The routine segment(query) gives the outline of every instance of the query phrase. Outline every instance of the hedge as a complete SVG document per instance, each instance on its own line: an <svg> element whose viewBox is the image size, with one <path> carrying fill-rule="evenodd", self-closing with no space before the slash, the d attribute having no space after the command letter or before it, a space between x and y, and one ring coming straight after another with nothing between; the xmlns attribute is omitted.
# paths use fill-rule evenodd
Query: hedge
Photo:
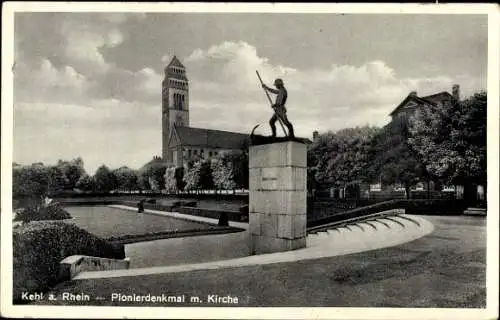
<svg viewBox="0 0 500 320"><path fill-rule="evenodd" d="M467 207L465 200L444 200L440 199L428 200L410 199L412 200L408 200L402 201L400 207L405 209L405 213L410 214L435 215L461 215Z"/></svg>
<svg viewBox="0 0 500 320"><path fill-rule="evenodd" d="M16 216L15 221L21 221L25 222L45 220L59 220L70 219L71 215L67 211L63 209L59 203L54 203L46 206L36 207L29 207L21 209L16 212Z"/></svg>
<svg viewBox="0 0 500 320"><path fill-rule="evenodd" d="M15 303L23 302L20 299L22 292L44 292L59 282L59 275L60 261L71 255L87 255L108 258L121 259L125 258L124 246L112 244L87 232L71 224L57 221L33 221L14 228L13 233L13 299Z"/></svg>

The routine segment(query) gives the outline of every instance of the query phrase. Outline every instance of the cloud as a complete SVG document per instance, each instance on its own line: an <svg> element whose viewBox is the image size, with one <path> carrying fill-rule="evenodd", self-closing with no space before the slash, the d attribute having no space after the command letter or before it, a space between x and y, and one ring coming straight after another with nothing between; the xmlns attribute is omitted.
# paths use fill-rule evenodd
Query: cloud
<svg viewBox="0 0 500 320"><path fill-rule="evenodd" d="M85 74L92 75L106 73L112 67L105 60L101 52L102 47L117 47L123 40L123 36L118 28L109 28L105 24L99 28L93 27L86 24L75 23L75 21L69 20L62 23L60 32L65 40L64 55L68 64L72 66L76 69Z"/></svg>
<svg viewBox="0 0 500 320"><path fill-rule="evenodd" d="M55 68L50 60L44 58L38 60L38 64L33 64L29 66L21 62L16 63L14 75L14 95L15 101L30 101L34 100L51 101L58 101L79 100L84 99L84 95L89 85L88 79L70 66L64 66L59 69Z"/></svg>
<svg viewBox="0 0 500 320"><path fill-rule="evenodd" d="M163 78L160 74L156 73L152 68L144 68L135 72L120 68L112 68L106 73L95 77L92 85L89 89L89 95L94 99L114 99L126 102L154 103L159 104L161 100L161 85Z"/></svg>
<svg viewBox="0 0 500 320"><path fill-rule="evenodd" d="M264 75L270 75L282 77L296 73L296 69L279 65L275 66L269 63L268 58L258 57L256 48L243 41L238 42L225 42L211 47L205 51L197 49L185 59L186 66L188 67L190 74L194 74L196 79L205 80L210 82L215 81L219 83L231 84L232 88L236 88L242 90L255 90L255 84L257 79L255 71L258 70Z"/></svg>

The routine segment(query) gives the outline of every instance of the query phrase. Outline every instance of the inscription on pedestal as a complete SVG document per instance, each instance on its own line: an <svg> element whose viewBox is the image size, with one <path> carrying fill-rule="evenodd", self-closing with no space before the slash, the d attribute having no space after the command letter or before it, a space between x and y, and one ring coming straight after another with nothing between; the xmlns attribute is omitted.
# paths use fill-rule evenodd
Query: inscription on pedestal
<svg viewBox="0 0 500 320"><path fill-rule="evenodd" d="M277 173L275 168L261 168L262 172L261 176L262 176L260 189L269 190L276 190L277 188L277 181L278 183Z"/></svg>

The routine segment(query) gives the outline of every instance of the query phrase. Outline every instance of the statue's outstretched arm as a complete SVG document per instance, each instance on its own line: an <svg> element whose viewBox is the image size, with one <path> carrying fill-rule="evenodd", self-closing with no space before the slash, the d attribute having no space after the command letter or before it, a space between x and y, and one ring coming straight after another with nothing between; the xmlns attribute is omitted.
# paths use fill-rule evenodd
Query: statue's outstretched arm
<svg viewBox="0 0 500 320"><path fill-rule="evenodd" d="M271 88L264 84L263 86L264 88L265 89L270 92L276 94L280 93L278 92L280 91L272 88Z"/></svg>

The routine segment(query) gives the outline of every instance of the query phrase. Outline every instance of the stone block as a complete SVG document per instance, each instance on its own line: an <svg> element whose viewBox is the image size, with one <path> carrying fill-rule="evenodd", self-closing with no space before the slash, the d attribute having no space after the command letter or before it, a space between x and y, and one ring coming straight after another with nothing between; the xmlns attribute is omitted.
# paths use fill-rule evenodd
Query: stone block
<svg viewBox="0 0 500 320"><path fill-rule="evenodd" d="M250 254L262 254L295 250L306 247L306 239L305 237L294 239L273 238L264 236L250 235L250 243L249 244Z"/></svg>
<svg viewBox="0 0 500 320"><path fill-rule="evenodd" d="M307 190L301 191L252 191L251 189L249 196L249 211L251 212L279 214L307 214Z"/></svg>
<svg viewBox="0 0 500 320"><path fill-rule="evenodd" d="M130 265L130 258L120 259L112 259L99 257L80 255L75 255L64 258L60 263L59 280L64 281L70 280L80 273L88 271L96 271L111 270L128 269Z"/></svg>
<svg viewBox="0 0 500 320"><path fill-rule="evenodd" d="M270 168L261 168L261 177L260 184L258 185L256 190L280 190L279 185L279 180L280 180L283 173L280 167L274 167Z"/></svg>
<svg viewBox="0 0 500 320"><path fill-rule="evenodd" d="M249 150L249 168L279 167L288 166L307 167L307 145L298 142L290 141L285 142L275 143L270 144L251 146Z"/></svg>
<svg viewBox="0 0 500 320"><path fill-rule="evenodd" d="M301 238L306 236L306 215L277 215L278 232L277 235L278 238L293 239Z"/></svg>
<svg viewBox="0 0 500 320"><path fill-rule="evenodd" d="M271 168L257 168L249 169L249 190L251 191L258 190L256 191L271 190L306 190L307 186L307 169L299 167L275 167Z"/></svg>
<svg viewBox="0 0 500 320"><path fill-rule="evenodd" d="M277 237L278 235L278 219L276 214L269 214L263 213L265 214L260 214L261 235L263 236L270 237Z"/></svg>
<svg viewBox="0 0 500 320"><path fill-rule="evenodd" d="M299 167L285 167L280 169L278 180L278 190L288 190L307 191L307 169Z"/></svg>
<svg viewBox="0 0 500 320"><path fill-rule="evenodd" d="M259 213L254 213L250 212L249 215L249 230L250 234L259 235L261 235L261 220L260 218L261 214Z"/></svg>
<svg viewBox="0 0 500 320"><path fill-rule="evenodd" d="M262 175L261 170L262 172L262 168L250 168L249 171L249 191L261 189L261 183Z"/></svg>

